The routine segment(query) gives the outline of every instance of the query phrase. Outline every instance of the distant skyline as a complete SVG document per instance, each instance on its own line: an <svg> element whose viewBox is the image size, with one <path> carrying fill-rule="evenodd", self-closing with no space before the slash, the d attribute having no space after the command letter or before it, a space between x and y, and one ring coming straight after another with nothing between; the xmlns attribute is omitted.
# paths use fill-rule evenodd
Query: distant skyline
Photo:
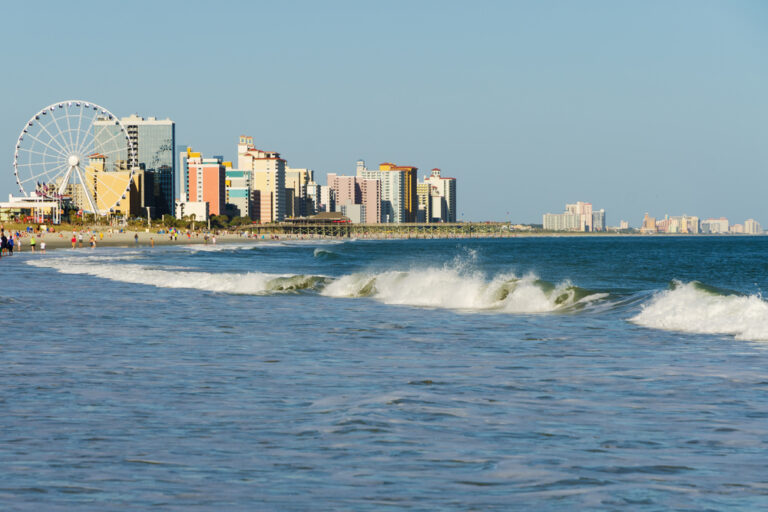
<svg viewBox="0 0 768 512"><path fill-rule="evenodd" d="M238 135L252 135L258 148L280 152L292 167L310 167L322 183L327 173L354 174L356 159L363 158L371 167L387 160L418 167L420 180L435 166L458 180L458 219L541 223L543 213L560 211L564 204L584 200L606 211L609 226L623 219L638 227L644 213L728 218L735 224L752 217L768 227L768 1L616 1L571 2L391 2L373 5L361 2L131 2L40 2L5 5L1 31L3 116L0 125L0 195L17 194L12 168L14 144L24 123L39 109L58 100L79 99L96 102L122 117L133 113L175 120L178 144L187 144L209 156L235 157Z"/></svg>

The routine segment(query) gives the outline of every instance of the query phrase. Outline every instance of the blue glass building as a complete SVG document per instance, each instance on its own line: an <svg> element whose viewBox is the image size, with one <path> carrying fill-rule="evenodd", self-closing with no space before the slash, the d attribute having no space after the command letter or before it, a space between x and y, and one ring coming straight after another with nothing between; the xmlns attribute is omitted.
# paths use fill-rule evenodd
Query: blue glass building
<svg viewBox="0 0 768 512"><path fill-rule="evenodd" d="M135 115L120 119L127 132L130 140L138 149L133 162L127 162L128 167L141 167L145 172L145 182L146 190L142 191L142 205L151 207L152 217L159 217L165 214L173 214L176 184L175 123L169 119L159 120L153 117L145 118ZM94 125L96 150L100 151L100 141L109 139L118 128L112 124L96 121ZM127 160L127 150L126 155L117 156L117 160Z"/></svg>

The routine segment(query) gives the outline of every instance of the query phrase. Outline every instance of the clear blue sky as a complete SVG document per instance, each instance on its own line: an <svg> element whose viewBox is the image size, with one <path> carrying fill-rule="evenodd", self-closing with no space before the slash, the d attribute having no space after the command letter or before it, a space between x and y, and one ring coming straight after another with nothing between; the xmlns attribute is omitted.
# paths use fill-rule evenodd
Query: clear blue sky
<svg viewBox="0 0 768 512"><path fill-rule="evenodd" d="M0 24L2 115L0 119L0 193L16 192L12 171L13 146L24 123L39 109L56 101L76 98L96 102L120 116L132 113L172 118L177 124L177 143L189 144L207 154L234 157L237 135L252 134L258 147L281 152L292 167L313 167L323 184L325 172L353 174L355 159L364 158L370 166L385 161L418 166L420 179L433 166L458 179L459 215L467 220L505 219L541 223L541 213L561 211L565 203L583 200L606 210L610 226L624 218L637 227L646 211L654 215L728 216L735 223L753 217L768 227L768 1L695 1L361 2L176 2L156 0L127 2L17 2L4 6Z"/></svg>

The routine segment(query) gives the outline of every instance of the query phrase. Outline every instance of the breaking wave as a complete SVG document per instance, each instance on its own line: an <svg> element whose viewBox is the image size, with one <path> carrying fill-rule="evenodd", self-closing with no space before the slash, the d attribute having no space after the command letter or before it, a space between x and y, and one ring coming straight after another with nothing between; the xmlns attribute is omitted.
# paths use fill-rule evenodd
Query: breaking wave
<svg viewBox="0 0 768 512"><path fill-rule="evenodd" d="M368 297L390 304L474 311L496 311L512 313L540 313L562 311L604 298L607 294L597 294L572 285L569 281L556 286L532 276L520 278L510 274L496 276L490 279L479 273L465 273L449 268L428 268L408 271L392 271L373 274L360 273L343 276L329 283L321 292L325 296L344 298Z"/></svg>
<svg viewBox="0 0 768 512"><path fill-rule="evenodd" d="M327 260L337 259L339 255L335 252L327 249L319 248L315 248L313 254L315 258Z"/></svg>
<svg viewBox="0 0 768 512"><path fill-rule="evenodd" d="M768 302L756 295L746 296L715 288L696 282L682 283L675 280L670 289L659 293L648 303L643 306L639 314L630 319L633 323L646 327L667 330L693 333L733 335L736 339L755 341L768 341Z"/></svg>
<svg viewBox="0 0 768 512"><path fill-rule="evenodd" d="M147 266L134 263L120 264L80 258L60 258L30 261L29 265L52 268L64 274L82 274L122 282L148 285L165 288L183 288L235 294L267 294L306 291L318 293L330 297L346 298L367 297L387 304L460 310L517 313L541 313L581 309L593 302L605 298L608 294L591 292L566 282L555 285L531 276L519 278L509 273L489 278L480 272L471 273L453 267L414 269L406 271L349 274L334 278L318 275L285 275L256 272L240 273L215 273L192 271L183 268L162 266Z"/></svg>
<svg viewBox="0 0 768 512"><path fill-rule="evenodd" d="M328 278L323 276L303 275L284 275L255 272L244 273L213 273L178 270L160 267L150 267L134 264L88 264L64 258L53 260L40 260L27 262L32 266L52 268L62 273L88 275L121 282L148 285L164 288L173 288L196 289L215 292L235 294L265 294L313 289L318 289L326 283Z"/></svg>

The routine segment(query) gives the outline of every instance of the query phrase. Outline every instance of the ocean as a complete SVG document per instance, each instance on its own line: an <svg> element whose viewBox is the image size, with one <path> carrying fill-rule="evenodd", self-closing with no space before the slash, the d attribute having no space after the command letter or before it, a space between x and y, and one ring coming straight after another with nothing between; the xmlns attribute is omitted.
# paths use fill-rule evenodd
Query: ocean
<svg viewBox="0 0 768 512"><path fill-rule="evenodd" d="M768 509L768 301L768 237L553 237L482 240L292 241L245 244L63 250L3 257L0 302L0 510L115 510L744 510Z"/></svg>

